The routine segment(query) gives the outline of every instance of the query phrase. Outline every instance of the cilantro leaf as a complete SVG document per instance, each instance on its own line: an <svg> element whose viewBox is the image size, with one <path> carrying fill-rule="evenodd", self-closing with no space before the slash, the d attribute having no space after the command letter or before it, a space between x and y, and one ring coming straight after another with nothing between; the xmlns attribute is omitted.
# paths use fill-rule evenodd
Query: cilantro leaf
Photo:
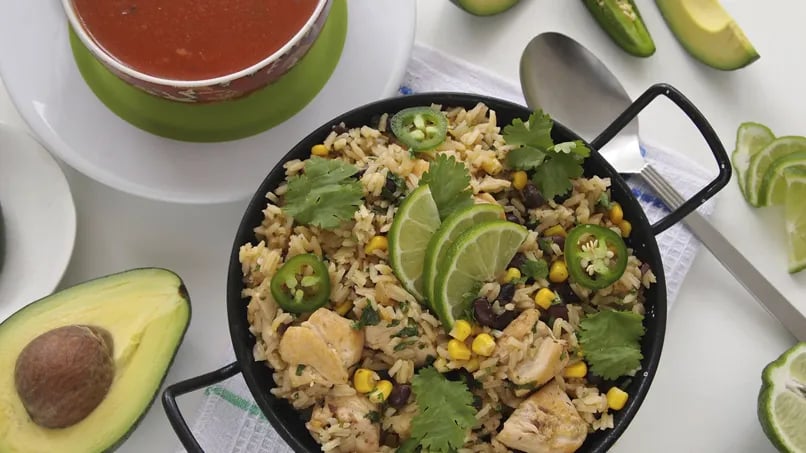
<svg viewBox="0 0 806 453"><path fill-rule="evenodd" d="M553 120L548 115L539 110L532 113L528 120L528 124L519 118L514 119L511 124L504 127L503 132L503 136L507 144L514 145L525 145L542 150L546 150L554 145L551 135L551 131L553 127Z"/></svg>
<svg viewBox="0 0 806 453"><path fill-rule="evenodd" d="M352 328L355 330L359 330L365 326L371 326L378 325L380 321L380 316L378 311L369 303L368 303L363 310L358 321L353 321Z"/></svg>
<svg viewBox="0 0 806 453"><path fill-rule="evenodd" d="M411 438L416 439L424 450L436 453L445 453L459 449L464 443L464 439L469 430L476 422L475 416L476 410L473 406L473 395L464 383L449 381L433 368L429 367L421 370L412 380L412 388L419 410L413 418L411 426Z"/></svg>
<svg viewBox="0 0 806 453"><path fill-rule="evenodd" d="M431 162L429 169L420 180L420 185L428 184L433 198L438 208L440 216L443 220L454 211L472 205L472 191L470 187L470 174L464 163L457 161L454 157L443 154L438 154L435 160Z"/></svg>
<svg viewBox="0 0 806 453"><path fill-rule="evenodd" d="M633 312L623 311L605 310L585 317L580 323L579 341L584 352L585 359L590 366L593 373L606 379L614 379L626 375L640 367L640 362L643 358L640 348L640 340L645 331L642 321L644 317Z"/></svg>
<svg viewBox="0 0 806 453"><path fill-rule="evenodd" d="M528 260L524 262L521 269L522 273L526 276L535 279L543 279L547 277L549 270L547 262L542 259L537 260Z"/></svg>
<svg viewBox="0 0 806 453"><path fill-rule="evenodd" d="M591 155L591 151L582 140L576 140L576 141L557 143L550 149L556 153L562 153L572 155L579 160L583 160Z"/></svg>
<svg viewBox="0 0 806 453"><path fill-rule="evenodd" d="M532 180L546 199L552 199L559 195L567 193L572 187L571 179L580 177L583 173L583 168L573 155L560 153L554 155L543 163L535 172Z"/></svg>
<svg viewBox="0 0 806 453"><path fill-rule="evenodd" d="M363 190L360 182L350 178L359 171L356 167L339 160L329 159L313 156L305 164L305 169L304 173L289 178L287 191L285 197L285 205L283 209L298 222L302 224L317 226L326 229L332 229L337 227L345 220L350 219L362 202Z"/></svg>
<svg viewBox="0 0 806 453"><path fill-rule="evenodd" d="M516 170L533 170L539 167L544 161L546 157L546 153L536 148L529 146L523 146L519 148L511 150L506 157L506 162L509 167Z"/></svg>

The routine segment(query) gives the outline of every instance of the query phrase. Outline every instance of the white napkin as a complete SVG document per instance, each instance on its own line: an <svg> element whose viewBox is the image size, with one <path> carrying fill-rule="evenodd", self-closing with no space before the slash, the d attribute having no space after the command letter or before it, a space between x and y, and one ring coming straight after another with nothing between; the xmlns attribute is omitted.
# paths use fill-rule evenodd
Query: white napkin
<svg viewBox="0 0 806 453"><path fill-rule="evenodd" d="M191 426L201 446L209 453L228 453L232 452L255 453L286 452L292 451L272 428L256 405L240 373L231 379L206 389L204 402L195 418L191 418ZM453 91L488 95L525 105L519 86L511 81L503 79L483 69L452 57L418 43L415 47L400 91L401 95L427 91ZM683 225L677 224L657 237L663 261L666 277L669 308L671 306L700 245ZM708 173L692 161L679 154L654 146L644 145L645 158L685 196L691 196L709 181ZM669 212L658 199L652 195L637 176L628 182L652 223ZM698 210L707 217L713 210L712 202L708 202ZM235 360L230 349L220 363Z"/></svg>

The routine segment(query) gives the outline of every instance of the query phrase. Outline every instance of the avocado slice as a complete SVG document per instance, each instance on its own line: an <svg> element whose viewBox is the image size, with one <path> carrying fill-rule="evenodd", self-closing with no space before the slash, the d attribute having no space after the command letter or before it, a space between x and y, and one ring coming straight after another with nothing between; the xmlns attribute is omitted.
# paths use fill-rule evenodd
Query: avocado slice
<svg viewBox="0 0 806 453"><path fill-rule="evenodd" d="M27 305L0 324L0 442L0 452L51 453L79 453L112 451L128 437L152 403L159 390L189 324L191 313L189 296L180 277L168 270L156 268L143 268L130 270L85 282L58 292ZM102 400L85 416L66 427L47 428L33 421L18 391L20 384L18 377L26 374L17 369L23 361L24 352L34 349L35 341L64 330L66 326L89 327L109 346L114 375ZM62 357L72 351L58 351L53 357ZM28 370L28 375L36 374L37 370ZM50 369L39 365L40 370Z"/></svg>
<svg viewBox="0 0 806 453"><path fill-rule="evenodd" d="M693 56L708 66L722 70L735 70L746 66L759 59L760 55L753 46L735 21L717 0L655 0L666 22L682 46Z"/></svg>
<svg viewBox="0 0 806 453"><path fill-rule="evenodd" d="M499 14L515 6L520 0L451 0L451 2L468 13L478 16L490 16Z"/></svg>

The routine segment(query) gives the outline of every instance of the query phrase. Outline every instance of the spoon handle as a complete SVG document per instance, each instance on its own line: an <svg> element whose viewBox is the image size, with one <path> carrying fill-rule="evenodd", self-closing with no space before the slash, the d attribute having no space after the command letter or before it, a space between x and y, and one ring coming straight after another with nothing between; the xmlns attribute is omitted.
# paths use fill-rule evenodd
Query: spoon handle
<svg viewBox="0 0 806 453"><path fill-rule="evenodd" d="M791 304L727 239L700 214L696 210L685 216L684 221L690 230L744 287L775 318L799 341L806 341L806 316ZM684 199L654 168L647 164L640 173L647 183L659 197L668 206L673 209L683 203Z"/></svg>

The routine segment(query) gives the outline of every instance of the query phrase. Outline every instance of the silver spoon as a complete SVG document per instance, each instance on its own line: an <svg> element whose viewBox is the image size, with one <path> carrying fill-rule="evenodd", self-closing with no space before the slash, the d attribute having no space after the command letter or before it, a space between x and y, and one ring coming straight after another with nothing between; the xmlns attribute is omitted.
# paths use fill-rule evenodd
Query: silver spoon
<svg viewBox="0 0 806 453"><path fill-rule="evenodd" d="M528 107L545 111L558 121L566 125L588 141L592 140L611 123L613 119L633 102L619 81L595 55L574 40L560 33L548 32L536 36L526 47L520 60L520 80ZM756 299L775 318L800 341L806 341L806 317L797 309L715 228L696 209L683 220L689 229ZM618 172L626 174L640 174L662 201L673 210L685 200L661 175L644 160L640 150L638 131L638 119L634 120L603 148L599 151Z"/></svg>

